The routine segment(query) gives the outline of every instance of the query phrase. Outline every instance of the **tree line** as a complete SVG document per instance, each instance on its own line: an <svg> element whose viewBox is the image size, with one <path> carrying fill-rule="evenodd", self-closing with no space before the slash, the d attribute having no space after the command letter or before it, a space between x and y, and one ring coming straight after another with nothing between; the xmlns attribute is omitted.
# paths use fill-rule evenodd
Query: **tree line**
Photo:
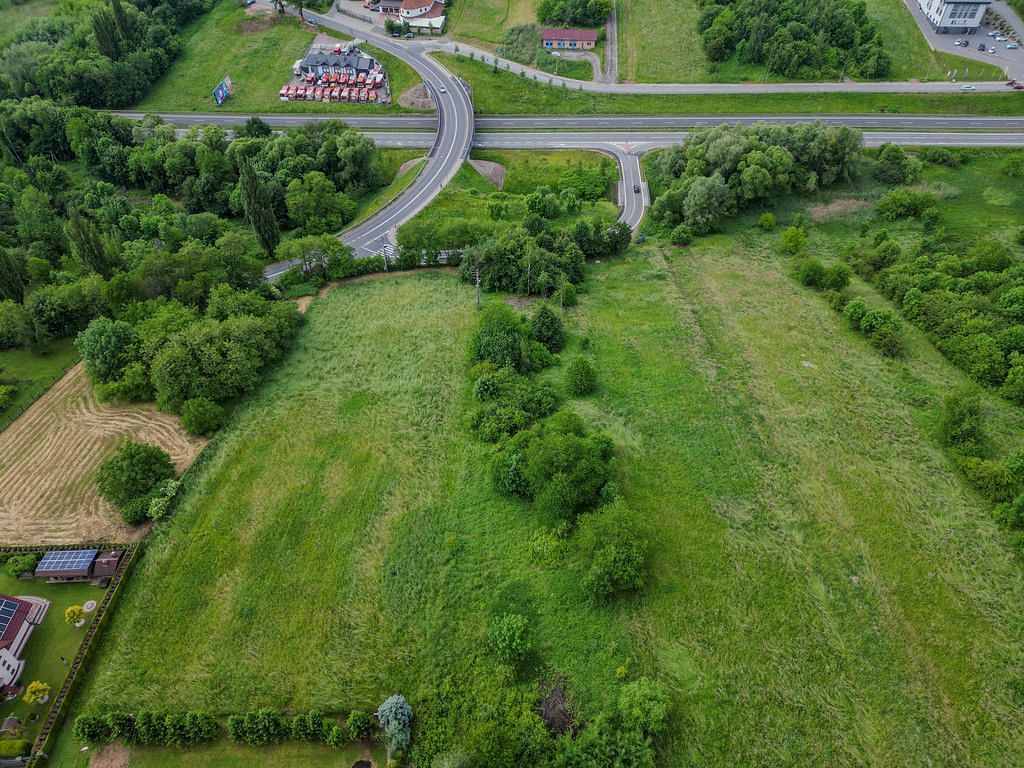
<svg viewBox="0 0 1024 768"><path fill-rule="evenodd" d="M102 0L88 6L73 20L63 16L40 18L22 28L0 55L0 99L40 96L62 102L101 108L127 107L139 101L179 54L182 46L178 33L184 26L209 11L214 0Z"/></svg>
<svg viewBox="0 0 1024 768"><path fill-rule="evenodd" d="M724 61L734 55L742 62L763 65L771 74L808 80L849 76L871 79L882 78L889 73L893 61L884 49L876 24L869 18L864 0L700 0L701 10L697 24L705 53L711 62Z"/></svg>

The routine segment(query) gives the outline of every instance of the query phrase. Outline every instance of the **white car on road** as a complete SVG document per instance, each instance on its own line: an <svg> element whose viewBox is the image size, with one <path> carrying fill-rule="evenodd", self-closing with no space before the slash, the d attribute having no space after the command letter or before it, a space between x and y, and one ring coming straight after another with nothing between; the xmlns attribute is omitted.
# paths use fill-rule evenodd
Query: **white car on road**
<svg viewBox="0 0 1024 768"><path fill-rule="evenodd" d="M971 84L965 84L961 85L960 90L965 92L972 91L976 90L975 86Z"/></svg>

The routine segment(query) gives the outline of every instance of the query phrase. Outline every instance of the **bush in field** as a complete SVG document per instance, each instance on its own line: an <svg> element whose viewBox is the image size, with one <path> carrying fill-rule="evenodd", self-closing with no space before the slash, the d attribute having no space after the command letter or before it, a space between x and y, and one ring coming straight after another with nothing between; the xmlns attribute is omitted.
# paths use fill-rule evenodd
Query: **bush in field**
<svg viewBox="0 0 1024 768"><path fill-rule="evenodd" d="M693 242L694 236L693 230L685 224L680 224L673 228L670 236L670 240L673 245L682 246L686 246Z"/></svg>
<svg viewBox="0 0 1024 768"><path fill-rule="evenodd" d="M880 199L876 204L876 210L880 217L888 221L896 221L900 219L919 216L927 209L934 210L937 201L934 195L900 188L892 190ZM937 210L934 218L937 220Z"/></svg>
<svg viewBox="0 0 1024 768"><path fill-rule="evenodd" d="M388 762L390 763L393 755L402 755L410 744L413 713L410 706L401 694L394 694L381 704L377 711L378 720L384 733Z"/></svg>
<svg viewBox="0 0 1024 768"><path fill-rule="evenodd" d="M23 573L34 572L39 560L39 556L34 553L23 553L11 555L4 565L4 572L11 577L16 578Z"/></svg>
<svg viewBox="0 0 1024 768"><path fill-rule="evenodd" d="M313 743L326 741L330 725L319 711L314 711L306 713L300 713L293 716L290 725L292 739Z"/></svg>
<svg viewBox="0 0 1024 768"><path fill-rule="evenodd" d="M72 626L76 626L85 620L86 615L83 607L79 605L71 605L65 610L64 617L66 623Z"/></svg>
<svg viewBox="0 0 1024 768"><path fill-rule="evenodd" d="M662 733L667 726L669 703L668 696L662 684L646 677L642 677L624 685L618 698L618 714L624 726L638 731L649 737L654 737Z"/></svg>
<svg viewBox="0 0 1024 768"><path fill-rule="evenodd" d="M12 403L17 392L17 387L10 385L0 385L0 413Z"/></svg>
<svg viewBox="0 0 1024 768"><path fill-rule="evenodd" d="M490 633L490 647L500 662L514 667L522 660L530 648L528 619L520 614L506 613L493 622Z"/></svg>
<svg viewBox="0 0 1024 768"><path fill-rule="evenodd" d="M849 301L844 309L843 314L853 329L859 330L861 321L868 311L866 303L863 299L858 297Z"/></svg>
<svg viewBox="0 0 1024 768"><path fill-rule="evenodd" d="M1005 463L998 461L983 459L976 456L960 455L956 459L957 464L971 485L976 489L986 498L994 502L1009 502L1015 498L1021 489L1018 479Z"/></svg>
<svg viewBox="0 0 1024 768"><path fill-rule="evenodd" d="M471 341L471 358L475 361L488 361L499 367L508 367L520 371L528 369L527 332L521 316L506 304L497 302L485 307Z"/></svg>
<svg viewBox="0 0 1024 768"><path fill-rule="evenodd" d="M780 247L783 252L789 255L796 255L802 252L806 245L807 238L804 229L800 227L790 226L783 233L780 240Z"/></svg>
<svg viewBox="0 0 1024 768"><path fill-rule="evenodd" d="M1009 369L1001 389L1001 394L1010 401L1018 405L1024 405L1024 354L1013 352L1009 358Z"/></svg>
<svg viewBox="0 0 1024 768"><path fill-rule="evenodd" d="M798 265L796 272L798 281L805 286L815 288L820 290L823 286L826 274L826 269L822 262L816 258L811 257L801 260Z"/></svg>
<svg viewBox="0 0 1024 768"><path fill-rule="evenodd" d="M349 715L345 724L348 739L352 741L366 741L373 735L373 722L371 717L368 713L358 710L353 710Z"/></svg>
<svg viewBox="0 0 1024 768"><path fill-rule="evenodd" d="M228 734L230 741L255 746L278 743L285 739L290 733L289 723L279 711L271 708L264 708L248 713L231 715L228 719Z"/></svg>
<svg viewBox="0 0 1024 768"><path fill-rule="evenodd" d="M567 364L564 377L565 387L569 394L573 396L585 396L591 394L596 390L597 384L596 372L590 358L583 356L576 356Z"/></svg>
<svg viewBox="0 0 1024 768"><path fill-rule="evenodd" d="M136 713L135 722L136 735L138 743L145 745L160 745L165 744L167 739L166 718L167 713L163 711L146 709Z"/></svg>
<svg viewBox="0 0 1024 768"><path fill-rule="evenodd" d="M941 219L940 211L937 207L933 206L927 208L921 212L921 220L925 232L934 232L939 226Z"/></svg>
<svg viewBox="0 0 1024 768"><path fill-rule="evenodd" d="M575 285L566 281L561 286L556 294L559 299L562 306L566 308L575 307L578 303L578 292Z"/></svg>
<svg viewBox="0 0 1024 768"><path fill-rule="evenodd" d="M880 149L873 174L875 178L885 184L893 186L908 183L915 180L919 170L898 144L886 143Z"/></svg>
<svg viewBox="0 0 1024 768"><path fill-rule="evenodd" d="M0 759L11 759L25 756L30 753L33 744L29 741L24 739L4 739L0 741Z"/></svg>
<svg viewBox="0 0 1024 768"><path fill-rule="evenodd" d="M585 518L580 525L581 546L591 563L583 579L583 587L592 601L600 603L619 593L635 591L642 587L646 579L646 566L649 541L630 511L620 500Z"/></svg>
<svg viewBox="0 0 1024 768"><path fill-rule="evenodd" d="M860 329L866 336L871 344L887 357L897 357L902 353L903 345L900 317L893 311L886 308L869 310L860 320Z"/></svg>
<svg viewBox="0 0 1024 768"><path fill-rule="evenodd" d="M110 731L107 720L103 715L83 714L76 717L72 730L72 734L78 741L95 744L107 743L111 740Z"/></svg>
<svg viewBox="0 0 1024 768"><path fill-rule="evenodd" d="M962 391L950 394L945 398L939 428L940 437L944 445L964 455L979 455L985 442L985 437L980 399L977 393Z"/></svg>
<svg viewBox="0 0 1024 768"><path fill-rule="evenodd" d="M97 473L97 485L102 496L112 503L122 507L134 500L146 496L162 481L174 477L174 467L167 453L157 446L132 442L124 442L112 456L101 464Z"/></svg>
<svg viewBox="0 0 1024 768"><path fill-rule="evenodd" d="M204 397L189 399L182 404L181 413L182 425L189 434L196 435L211 436L223 424L225 417L225 411L223 407Z"/></svg>
<svg viewBox="0 0 1024 768"><path fill-rule="evenodd" d="M554 310L545 303L541 303L535 310L530 320L530 325L534 339L540 342L552 353L558 352L564 347L566 334L562 320Z"/></svg>
<svg viewBox="0 0 1024 768"><path fill-rule="evenodd" d="M765 231L772 231L777 225L777 221L775 216L769 212L765 212L759 217L758 226Z"/></svg>

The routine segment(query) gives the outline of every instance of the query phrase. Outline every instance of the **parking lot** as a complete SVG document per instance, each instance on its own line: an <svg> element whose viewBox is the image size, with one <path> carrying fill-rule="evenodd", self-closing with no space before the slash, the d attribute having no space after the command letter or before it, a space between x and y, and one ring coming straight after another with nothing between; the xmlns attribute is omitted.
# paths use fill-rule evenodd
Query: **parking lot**
<svg viewBox="0 0 1024 768"><path fill-rule="evenodd" d="M936 33L922 12L916 0L905 0L906 5L913 15L919 27L934 50L959 56L998 66L1004 70L1004 76L1008 79L1024 80L1024 47L1008 48L1011 44L1024 42L1024 25L1006 4L998 0L992 3L991 9L1002 16L1011 26L1012 34L1006 34L987 25L972 35L952 35ZM968 73L957 72L957 79L972 79ZM1006 40L996 40L996 36L1004 36ZM956 44L959 38L966 46Z"/></svg>
<svg viewBox="0 0 1024 768"><path fill-rule="evenodd" d="M303 57L294 63L291 78L279 90L280 101L317 101L390 104L391 94L386 71L379 62L352 44L318 38Z"/></svg>

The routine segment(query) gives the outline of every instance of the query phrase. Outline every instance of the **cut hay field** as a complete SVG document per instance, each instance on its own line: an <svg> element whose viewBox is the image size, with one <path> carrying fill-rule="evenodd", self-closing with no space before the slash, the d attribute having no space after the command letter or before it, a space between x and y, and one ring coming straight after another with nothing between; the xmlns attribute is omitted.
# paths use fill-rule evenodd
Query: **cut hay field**
<svg viewBox="0 0 1024 768"><path fill-rule="evenodd" d="M376 705L387 693L403 691L416 709L449 673L459 682L446 694L468 705L489 674L485 637L490 617L515 604L532 617L534 657L520 684L562 677L583 719L605 706L617 689L616 668L660 677L672 692L671 727L658 762L665 766L953 766L1008 768L1024 763L1020 692L1024 681L1024 577L986 506L960 482L934 437L937 402L964 378L913 331L906 361L885 361L815 295L799 287L775 252L775 238L742 223L687 250L637 246L623 259L589 267L588 291L570 317L572 353L586 336L602 382L597 396L574 404L588 421L607 430L620 450L621 493L653 526L656 544L649 584L638 598L597 609L581 602L578 558L571 546L556 544L532 513L492 492L486 472L487 450L464 430L464 350L475 318L472 289L441 273L419 274L338 286L312 304L295 350L231 421L169 524L158 527L111 623L101 657L79 696L79 708L156 705L169 701L224 712L261 705L338 711ZM1024 426L1020 412L989 398L985 403L1006 435ZM439 713L420 710L427 731Z"/></svg>
<svg viewBox="0 0 1024 768"><path fill-rule="evenodd" d="M102 540L120 541L137 539L142 531L124 526L117 511L97 494L94 471L119 441L128 438L161 445L169 454L180 472L192 462L206 441L187 436L176 417L159 412L150 404L113 405L96 401L81 363L59 380L7 429L0 433L0 541L7 545L63 543Z"/></svg>
<svg viewBox="0 0 1024 768"><path fill-rule="evenodd" d="M697 24L700 9L696 0L648 0L644 2L619 2L617 11L618 25L620 80L643 82L728 82L761 81L765 80L765 70L761 66L741 63L735 58L719 63L709 62L704 53ZM945 79L947 72L955 68L962 74L965 66L970 67L974 79L1001 79L1000 68L952 55L932 51L903 0L866 0L868 16L876 22L886 49L894 61L888 80L928 80ZM673 19L671 24L664 23L667 18Z"/></svg>

